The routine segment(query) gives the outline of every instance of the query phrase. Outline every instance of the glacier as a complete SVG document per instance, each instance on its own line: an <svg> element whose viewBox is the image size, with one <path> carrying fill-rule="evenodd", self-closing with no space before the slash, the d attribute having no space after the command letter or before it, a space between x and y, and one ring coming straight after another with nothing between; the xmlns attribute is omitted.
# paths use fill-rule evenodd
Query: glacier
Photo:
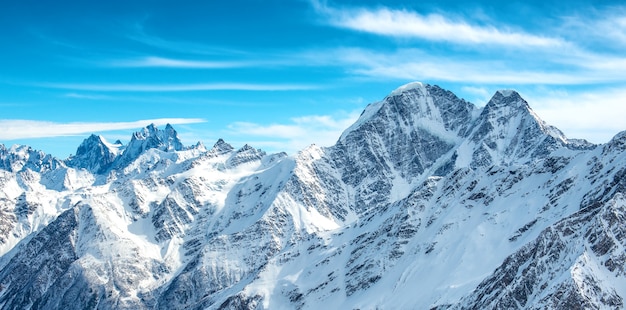
<svg viewBox="0 0 626 310"><path fill-rule="evenodd" d="M161 129L151 124L132 135L127 146L92 134L78 148L76 154L63 161L27 146L0 146L0 308L11 309L318 309L321 305L330 309L622 309L626 295L626 130L604 145L571 138L542 120L516 90L498 90L482 109L437 85L415 82L400 87L381 100L367 106L357 121L330 148L312 145L293 155L283 153L269 154L248 144L237 149L220 138L210 149L202 143L184 147L172 125Z"/></svg>

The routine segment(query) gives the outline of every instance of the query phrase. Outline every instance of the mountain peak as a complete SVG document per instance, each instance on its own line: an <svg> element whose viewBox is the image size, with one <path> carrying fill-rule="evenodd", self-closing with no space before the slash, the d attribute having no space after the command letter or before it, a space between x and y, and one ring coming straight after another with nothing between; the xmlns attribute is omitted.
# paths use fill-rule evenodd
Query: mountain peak
<svg viewBox="0 0 626 310"><path fill-rule="evenodd" d="M519 93L517 93L517 91L510 89L501 89L503 90L498 90L497 93L498 93L504 97L517 96L519 97Z"/></svg>
<svg viewBox="0 0 626 310"><path fill-rule="evenodd" d="M497 107L502 107L506 106L516 108L525 108L529 109L529 105L521 96L517 91L511 90L498 90L492 97L486 106L486 109L491 109Z"/></svg>
<svg viewBox="0 0 626 310"><path fill-rule="evenodd" d="M165 151L177 150L178 151L183 149L183 146L179 138L177 133L171 125L167 124L164 130L159 130L154 123L152 123L144 128L143 132L136 132L131 141L129 145L133 144L133 140L145 140L148 144L146 148L157 148L161 149Z"/></svg>
<svg viewBox="0 0 626 310"><path fill-rule="evenodd" d="M14 145L7 149L3 144L0 144L0 170L4 170L14 172L22 171L28 169L40 172L53 170L63 166L62 162L48 154L25 145Z"/></svg>
<svg viewBox="0 0 626 310"><path fill-rule="evenodd" d="M226 142L221 138L214 144L213 149L215 150L219 153L226 153L231 151L235 149L231 145Z"/></svg>
<svg viewBox="0 0 626 310"><path fill-rule="evenodd" d="M260 149L256 149L248 144L246 144L236 151L227 161L227 166L231 167L235 167L242 164L260 160L267 154Z"/></svg>
<svg viewBox="0 0 626 310"><path fill-rule="evenodd" d="M469 139L463 143L471 146L461 146L463 150L472 150L472 154L459 154L457 161L457 166L486 167L497 165L523 164L549 154L554 150L567 145L567 139L559 130L547 124L536 115L525 100L514 90L498 90L483 109L471 134Z"/></svg>
<svg viewBox="0 0 626 310"><path fill-rule="evenodd" d="M416 82L411 82L401 86L392 91L389 96L391 97L401 95L401 94L411 90L418 90L416 89L422 90L421 93L424 94L426 93L425 88L428 85L421 82L415 81Z"/></svg>
<svg viewBox="0 0 626 310"><path fill-rule="evenodd" d="M605 145L605 149L610 150L616 150L620 152L626 150L626 131L622 131L617 134Z"/></svg>
<svg viewBox="0 0 626 310"><path fill-rule="evenodd" d="M164 130L159 130L153 122L140 131L134 133L128 145L124 150L124 151L116 160L115 167L123 167L125 166L134 160L145 151L149 149L158 149L165 152L176 151L180 151L185 148L179 138L177 133L172 126L168 124Z"/></svg>
<svg viewBox="0 0 626 310"><path fill-rule="evenodd" d="M401 128L412 128L428 132L433 135L442 136L450 143L454 144L459 135L463 135L465 131L470 124L476 110L474 105L458 97L451 92L443 89L438 86L417 82L413 82L404 85L394 90L387 96L383 100L369 104L355 123L343 132L339 140L345 140L347 136L360 129L373 129L386 131L384 123L394 123L394 127Z"/></svg>
<svg viewBox="0 0 626 310"><path fill-rule="evenodd" d="M86 138L77 149L76 154L66 161L67 165L76 168L83 168L95 173L101 172L107 169L113 162L118 154L118 150L112 147L102 136L93 134Z"/></svg>

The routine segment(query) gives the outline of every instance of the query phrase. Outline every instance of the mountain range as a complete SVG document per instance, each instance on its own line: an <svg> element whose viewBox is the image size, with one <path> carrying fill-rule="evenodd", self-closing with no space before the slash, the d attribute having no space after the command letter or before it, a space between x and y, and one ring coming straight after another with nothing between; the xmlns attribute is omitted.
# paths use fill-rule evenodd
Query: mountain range
<svg viewBox="0 0 626 310"><path fill-rule="evenodd" d="M220 139L209 149L201 143L184 147L172 125L161 130L152 124L135 133L127 145L94 135L86 138L72 157L62 160L27 146L0 146L0 305L1 309L320 309L579 309L623 309L626 292L626 130L603 145L566 137L560 130L545 123L516 91L500 90L481 108L435 85L416 82L397 88L382 100L369 105L332 147L311 146L294 155L270 154L248 145L237 149Z"/></svg>

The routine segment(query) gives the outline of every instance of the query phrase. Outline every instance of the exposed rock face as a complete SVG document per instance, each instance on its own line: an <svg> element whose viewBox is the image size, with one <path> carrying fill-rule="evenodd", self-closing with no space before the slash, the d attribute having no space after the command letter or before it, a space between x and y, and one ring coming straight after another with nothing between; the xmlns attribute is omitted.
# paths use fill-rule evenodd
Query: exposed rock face
<svg viewBox="0 0 626 310"><path fill-rule="evenodd" d="M76 155L71 157L67 162L68 165L76 168L83 168L93 173L104 173L113 163L119 152L115 146L121 146L117 144L110 146L102 136L92 135L83 142L76 151Z"/></svg>
<svg viewBox="0 0 626 310"><path fill-rule="evenodd" d="M532 242L526 245L510 256L465 299L456 307L464 309L503 309L527 308L538 309L554 308L561 309L580 309L603 308L620 309L624 307L623 292L624 276L626 269L626 240L626 201L621 193L603 205L589 206L547 228ZM613 277L622 278L614 282Z"/></svg>
<svg viewBox="0 0 626 310"><path fill-rule="evenodd" d="M3 308L66 309L214 309L219 308L268 309L364 308L415 309L530 309L623 308L626 295L626 134L621 133L604 146L570 138L541 120L515 91L500 91L481 109L437 86L413 82L395 90L381 101L368 106L357 122L343 133L336 145L326 148L312 146L295 155L271 154L247 145L237 149L220 139L208 150L200 143L193 147L184 147L171 125L160 131L153 124L134 134L126 147L94 135L85 140L72 158L62 161L26 146L0 147L0 303Z"/></svg>

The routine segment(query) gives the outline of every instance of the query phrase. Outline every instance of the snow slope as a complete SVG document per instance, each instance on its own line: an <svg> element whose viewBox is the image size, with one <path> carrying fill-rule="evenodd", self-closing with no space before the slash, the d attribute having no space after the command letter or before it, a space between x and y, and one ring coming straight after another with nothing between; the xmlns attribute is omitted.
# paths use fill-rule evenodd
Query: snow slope
<svg viewBox="0 0 626 310"><path fill-rule="evenodd" d="M194 309L312 309L381 308L385 309L584 308L624 308L626 280L626 214L626 134L622 132L604 146L570 138L541 120L517 91L498 91L482 109L436 86L416 82L400 87L379 102L371 104L331 148L309 147L294 156L267 153L248 145L236 150L220 138L209 150L201 143L185 148L171 125L162 130L151 125L134 134L127 147L95 135L84 140L73 157L62 161L26 146L0 147L0 304L2 308Z"/></svg>

